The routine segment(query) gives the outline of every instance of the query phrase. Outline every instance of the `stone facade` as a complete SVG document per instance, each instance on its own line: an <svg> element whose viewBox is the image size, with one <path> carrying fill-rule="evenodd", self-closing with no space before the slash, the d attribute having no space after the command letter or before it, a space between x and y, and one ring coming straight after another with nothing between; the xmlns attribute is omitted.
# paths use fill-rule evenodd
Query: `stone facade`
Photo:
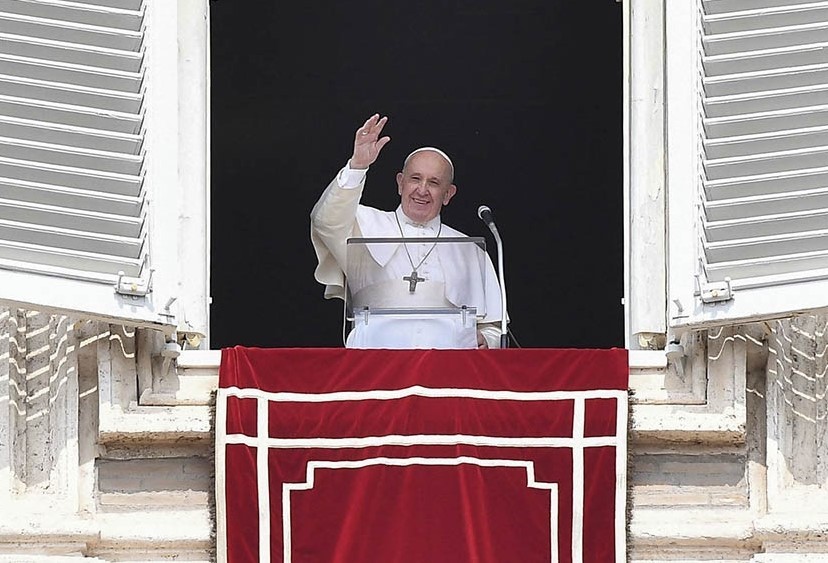
<svg viewBox="0 0 828 563"><path fill-rule="evenodd" d="M657 369L631 366L632 386L642 391L632 413L636 418L632 440L632 488L633 512L631 550L633 561L747 561L773 563L828 561L828 512L824 441L826 429L825 366L827 315L804 315L789 319L713 330L684 337L687 354L664 366L663 385L651 387Z"/></svg>
<svg viewBox="0 0 828 563"><path fill-rule="evenodd" d="M135 332L101 323L78 321L66 317L12 309L0 309L0 507L0 561L21 563L77 561L79 556L92 561L210 561L212 549L210 510L212 462L207 392L199 407L192 405L143 407L138 400L144 374L150 380L153 360L150 343Z"/></svg>
<svg viewBox="0 0 828 563"><path fill-rule="evenodd" d="M185 351L174 361L161 353L163 342L154 333L21 310L0 309L0 505L0 562L127 561L209 561L212 556L212 462L209 401L216 382L219 352ZM828 561L828 468L825 383L828 315L804 315L792 319L685 334L680 344L669 351L632 351L630 385L634 388L630 486L633 506L630 543L633 562L703 561L776 563Z"/></svg>

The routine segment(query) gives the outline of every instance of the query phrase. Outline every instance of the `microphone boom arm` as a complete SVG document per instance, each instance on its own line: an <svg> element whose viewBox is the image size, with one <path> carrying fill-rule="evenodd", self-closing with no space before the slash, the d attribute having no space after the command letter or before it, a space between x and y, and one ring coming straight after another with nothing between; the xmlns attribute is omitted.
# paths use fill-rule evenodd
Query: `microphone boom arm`
<svg viewBox="0 0 828 563"><path fill-rule="evenodd" d="M500 348L508 348L507 308L504 266L503 249L502 241L492 215L491 209L487 206L481 205L478 210L478 215L486 224L492 233L496 242L498 253L498 272L501 297L501 327Z"/></svg>

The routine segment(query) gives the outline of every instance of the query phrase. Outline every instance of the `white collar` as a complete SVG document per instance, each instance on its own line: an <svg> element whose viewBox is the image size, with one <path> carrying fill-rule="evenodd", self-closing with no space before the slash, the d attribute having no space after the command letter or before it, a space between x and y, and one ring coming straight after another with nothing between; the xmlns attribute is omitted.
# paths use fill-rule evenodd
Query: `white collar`
<svg viewBox="0 0 828 563"><path fill-rule="evenodd" d="M406 224L410 226L426 228L430 229L436 232L439 228L441 221L440 214L425 223L419 223L410 218L403 212L401 204L399 204L395 212L401 224Z"/></svg>

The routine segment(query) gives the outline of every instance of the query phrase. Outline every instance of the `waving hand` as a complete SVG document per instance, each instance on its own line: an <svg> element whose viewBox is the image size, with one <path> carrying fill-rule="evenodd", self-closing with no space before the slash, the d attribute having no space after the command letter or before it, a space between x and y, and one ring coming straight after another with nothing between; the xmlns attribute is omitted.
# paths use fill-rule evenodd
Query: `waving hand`
<svg viewBox="0 0 828 563"><path fill-rule="evenodd" d="M358 169L365 169L375 162L382 148L390 141L390 137L386 136L380 137L381 132L389 117L380 117L379 114L375 114L367 119L364 125L357 130L355 136L353 154L350 161L351 168Z"/></svg>

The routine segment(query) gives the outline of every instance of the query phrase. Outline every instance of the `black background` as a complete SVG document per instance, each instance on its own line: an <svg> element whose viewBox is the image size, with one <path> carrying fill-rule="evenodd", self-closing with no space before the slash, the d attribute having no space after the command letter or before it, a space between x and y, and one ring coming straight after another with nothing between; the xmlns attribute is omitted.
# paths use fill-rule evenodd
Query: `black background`
<svg viewBox="0 0 828 563"><path fill-rule="evenodd" d="M394 177L407 153L421 145L437 145L453 157L458 193L443 213L444 222L473 236L487 235L491 256L496 260L495 243L475 212L482 202L492 207L504 244L511 326L523 347L623 347L622 86L621 4L615 1L511 0L289 2L242 0L211 1L212 161L211 346L341 346L342 301L324 301L322 287L312 278L316 262L309 238L309 212L319 195L350 155L354 131L373 113L391 116L384 132L393 138L369 173L363 203L390 210L399 203Z"/></svg>

